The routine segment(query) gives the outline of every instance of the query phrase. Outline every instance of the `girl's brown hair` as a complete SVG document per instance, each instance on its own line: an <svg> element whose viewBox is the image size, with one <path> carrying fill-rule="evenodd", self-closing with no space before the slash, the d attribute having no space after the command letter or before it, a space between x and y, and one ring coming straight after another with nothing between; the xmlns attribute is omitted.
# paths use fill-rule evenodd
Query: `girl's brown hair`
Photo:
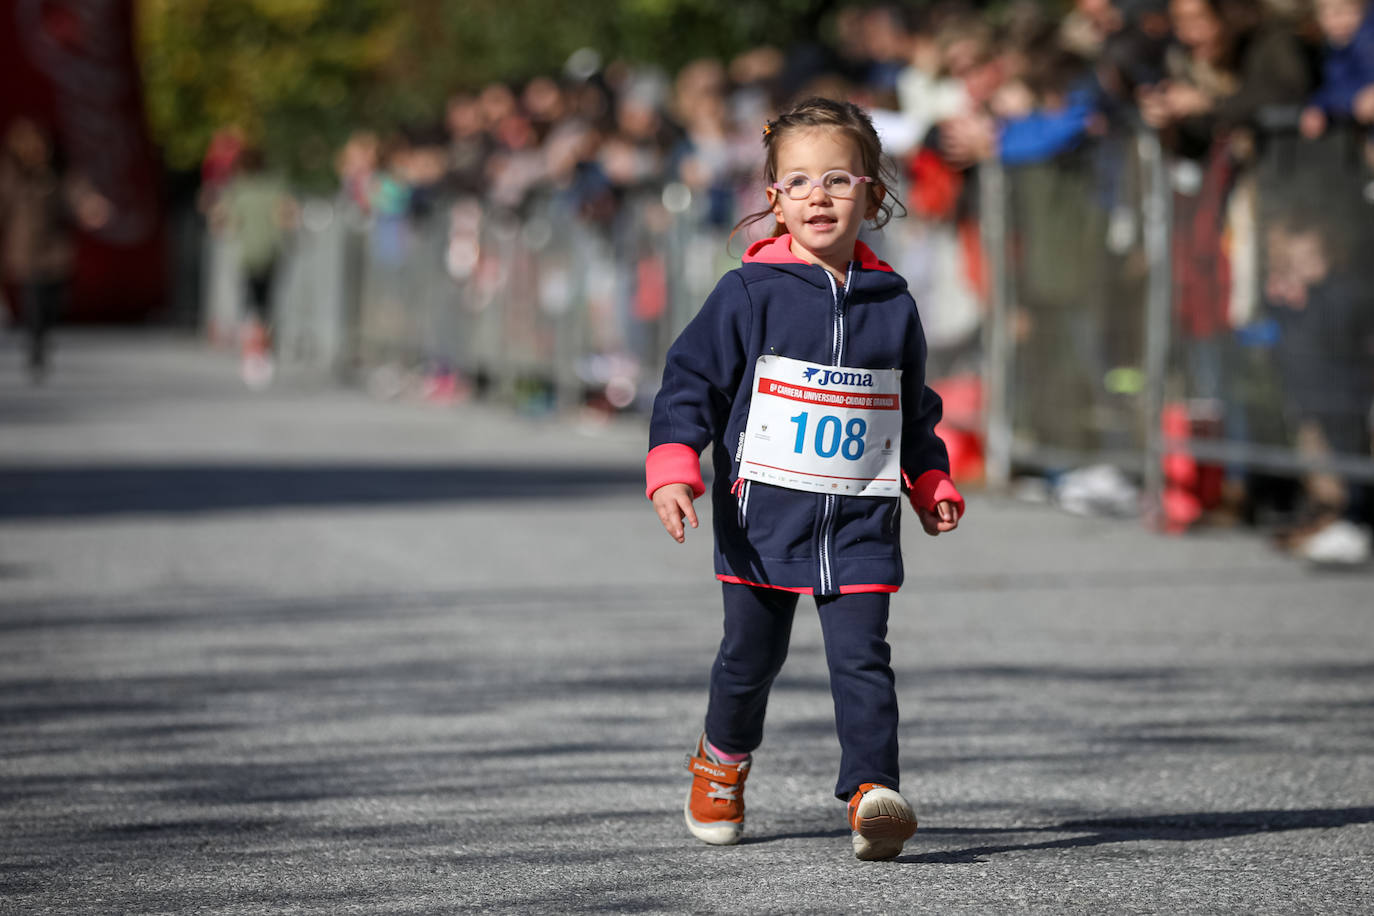
<svg viewBox="0 0 1374 916"><path fill-rule="evenodd" d="M780 144L793 133L812 128L832 128L842 131L853 140L860 152L863 172L872 178L871 191L879 201L877 214L872 221L874 229L880 229L890 221L895 207L900 207L903 215L907 210L893 193L896 177L894 168L882 151L881 144L870 117L856 104L819 97L803 100L766 125L763 131L763 142L766 153L764 177L766 186L771 187L777 180L777 158ZM736 224L730 235L773 214L771 207L747 215ZM778 222L772 235L777 236L786 232L785 226Z"/></svg>

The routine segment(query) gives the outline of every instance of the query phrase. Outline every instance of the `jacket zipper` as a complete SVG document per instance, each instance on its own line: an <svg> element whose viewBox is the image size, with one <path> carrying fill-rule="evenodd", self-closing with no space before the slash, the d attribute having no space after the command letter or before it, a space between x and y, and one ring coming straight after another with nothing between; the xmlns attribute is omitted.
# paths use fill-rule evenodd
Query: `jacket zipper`
<svg viewBox="0 0 1374 916"><path fill-rule="evenodd" d="M821 594L832 594L834 586L831 558L833 550L833 528L836 514L837 498L834 494L825 494L823 498L819 552ZM838 367L842 365L844 353L844 301L853 280L853 262L848 268L843 292L839 290L833 275L826 269L826 276L830 283L834 305L832 324L832 365Z"/></svg>

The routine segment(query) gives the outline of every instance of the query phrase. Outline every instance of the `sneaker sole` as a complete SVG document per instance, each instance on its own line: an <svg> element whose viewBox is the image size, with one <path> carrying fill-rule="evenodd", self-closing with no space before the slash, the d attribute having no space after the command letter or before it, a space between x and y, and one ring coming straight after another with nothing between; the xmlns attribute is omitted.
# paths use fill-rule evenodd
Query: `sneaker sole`
<svg viewBox="0 0 1374 916"><path fill-rule="evenodd" d="M684 818L689 831L698 839L710 845L733 845L738 843L743 832L743 824L727 821L708 823L697 822L692 816L690 810L690 794L684 808Z"/></svg>
<svg viewBox="0 0 1374 916"><path fill-rule="evenodd" d="M917 820L911 809L898 798L882 797L871 798L866 797L860 806L856 829L851 836L856 858L867 861L893 858L902 852L905 842L917 831Z"/></svg>

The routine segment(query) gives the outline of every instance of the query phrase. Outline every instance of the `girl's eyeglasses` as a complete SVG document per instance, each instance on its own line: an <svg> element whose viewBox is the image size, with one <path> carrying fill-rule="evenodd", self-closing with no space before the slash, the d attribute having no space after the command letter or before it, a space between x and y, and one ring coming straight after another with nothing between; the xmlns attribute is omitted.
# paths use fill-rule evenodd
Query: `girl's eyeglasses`
<svg viewBox="0 0 1374 916"><path fill-rule="evenodd" d="M871 177L854 175L843 169L833 169L826 172L817 180L802 172L789 173L771 186L784 193L793 200L803 200L809 198L814 187L819 187L829 196L840 199L851 199L860 184L874 181Z"/></svg>

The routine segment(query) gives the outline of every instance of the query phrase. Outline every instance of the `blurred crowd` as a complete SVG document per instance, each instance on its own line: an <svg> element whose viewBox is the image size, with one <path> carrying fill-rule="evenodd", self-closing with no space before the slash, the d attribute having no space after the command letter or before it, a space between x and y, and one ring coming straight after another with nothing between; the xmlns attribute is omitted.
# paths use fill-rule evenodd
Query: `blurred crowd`
<svg viewBox="0 0 1374 916"><path fill-rule="evenodd" d="M1023 219L1009 245L1021 273L1014 327L1020 360L1015 383L1050 395L1017 416L1050 444L1091 451L1115 445L1062 405L1077 398L1085 415L1103 411L1102 379L1129 393L1140 362L1140 315L1125 306L1134 267L1126 254L1141 244L1140 218L1126 206L1133 137L1148 127L1169 157L1175 357L1188 381L1182 396L1207 404L1203 418L1243 442L1263 423L1237 404L1245 347L1265 346L1268 385L1283 392L1267 405L1293 414L1283 446L1306 456L1370 455L1370 407L1374 400L1374 314L1359 248L1369 240L1369 204L1374 202L1374 14L1370 0L1078 0L1066 8L1029 0L989 6L939 0L923 4L855 4L836 11L831 34L787 48L757 47L729 60L698 58L674 73L577 51L557 73L456 91L428 123L386 132L358 129L337 152L340 198L368 221L374 255L400 249L408 227L439 215L460 236L475 210L519 220L552 212L614 239L625 213L644 200L692 199L703 229L722 237L761 204L762 126L792 101L813 95L849 98L869 110L903 181L904 207L915 219L890 226L877 249L912 282L932 347L932 378L954 380L982 365L980 326L990 291L975 194L981 163L994 159L1018 177L1011 209ZM1371 499L1358 482L1311 474L1289 545L1314 557L1368 557ZM1318 168L1272 176L1264 196L1254 192L1261 149L1276 136L1317 149L1339 134L1342 177ZM1239 463L1226 469L1217 493L1172 502L1185 527L1207 509L1241 510L1252 478ZM227 130L206 154L205 193L233 198L244 143ZM264 190L259 176L255 210L262 225L286 219L280 189ZM476 250L450 246L447 265L454 278L469 273ZM1077 375L1097 393L1055 388L1046 380ZM1042 164L1067 162L1088 149L1070 172L1036 172ZM1343 532L1332 550L1309 538L1324 531ZM965 411L952 381L945 398L955 416ZM1197 434L1197 416L1186 417L1170 434ZM1114 314L1064 308L1077 297ZM741 228L737 243L768 228Z"/></svg>
<svg viewBox="0 0 1374 916"><path fill-rule="evenodd" d="M438 197L458 192L481 196L495 206L517 209L535 192L567 194L588 218L606 218L625 190L675 180L712 197L711 219L730 224L737 185L756 183L762 124L793 99L815 94L849 97L873 112L889 153L902 160L929 150L957 168L997 154L1009 165L1048 158L1119 122L1141 121L1163 131L1172 151L1204 160L1216 137L1255 125L1266 111L1289 106L1306 136L1317 137L1333 122L1374 123L1374 25L1364 0L1078 0L1062 18L1049 14L1050 4L1021 0L989 13L961 2L851 6L836 14L832 40L782 49L759 47L730 60L696 59L671 76L653 68L599 60L590 49L574 55L561 73L538 76L518 86L497 83L453 95L433 123L384 134L359 130L337 157L340 181L362 209L381 214L423 211Z"/></svg>

